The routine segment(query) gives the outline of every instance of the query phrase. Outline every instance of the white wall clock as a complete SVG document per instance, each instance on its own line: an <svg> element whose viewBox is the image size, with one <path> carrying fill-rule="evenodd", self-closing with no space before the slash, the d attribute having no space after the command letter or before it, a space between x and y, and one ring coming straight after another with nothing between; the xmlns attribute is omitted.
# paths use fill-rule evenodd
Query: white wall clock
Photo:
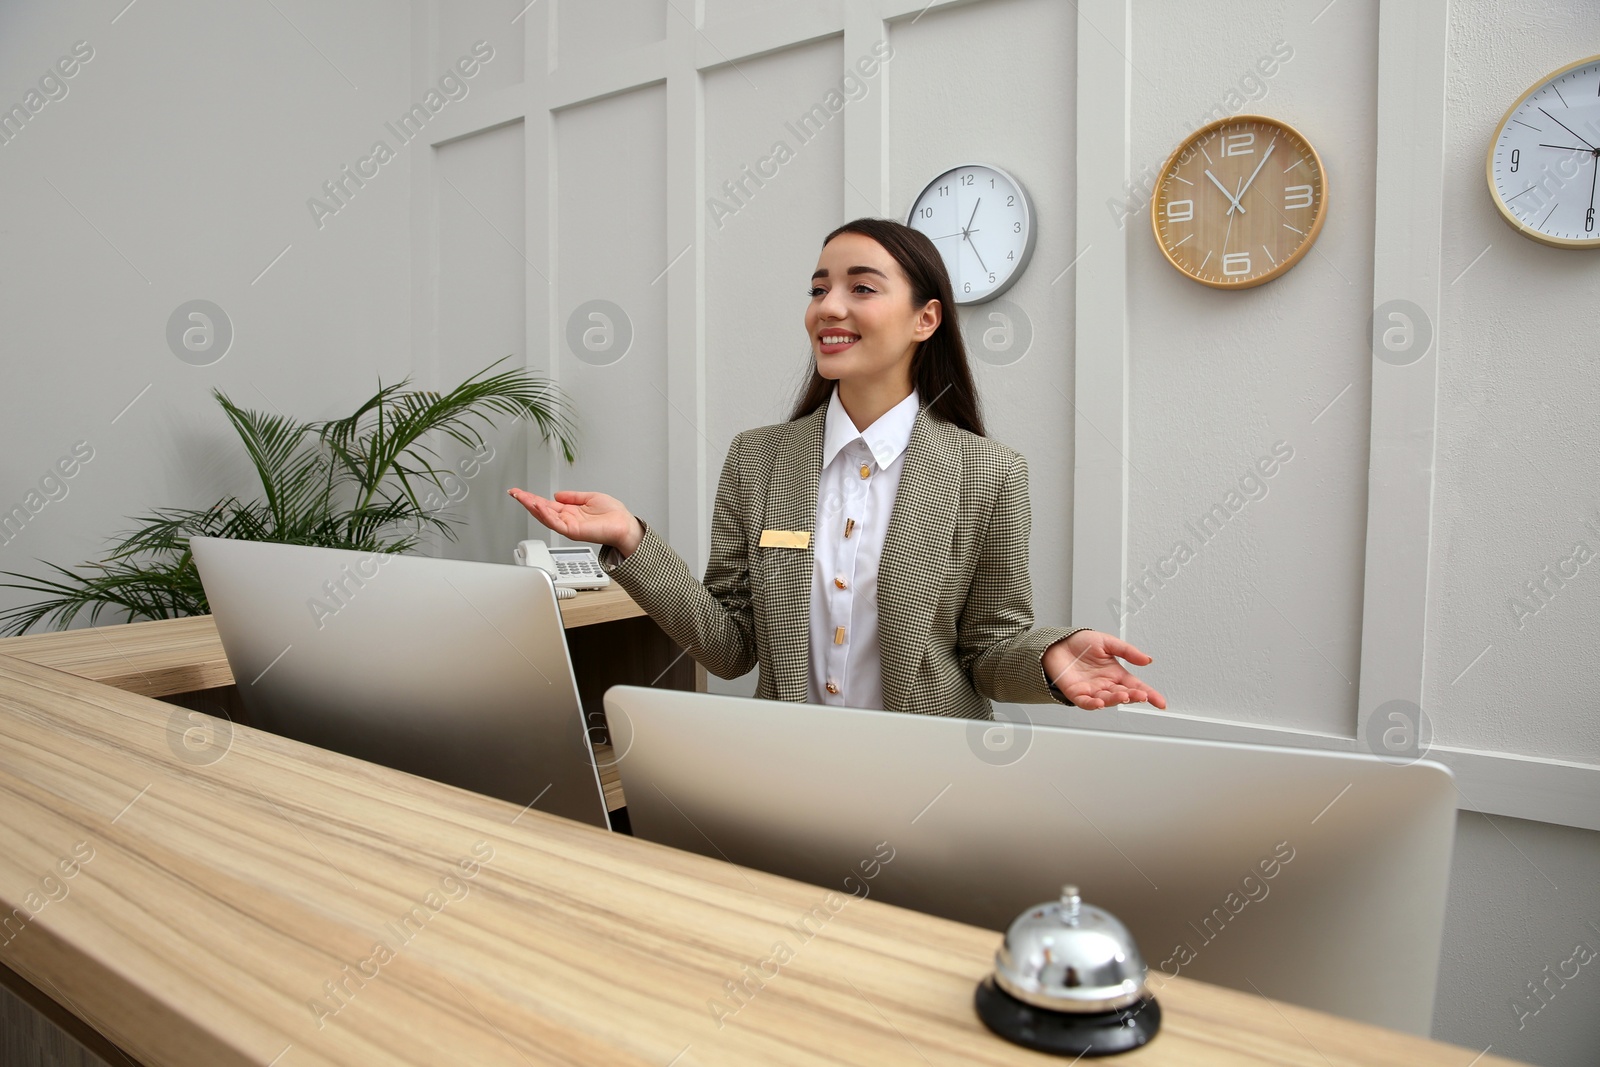
<svg viewBox="0 0 1600 1067"><path fill-rule="evenodd" d="M1031 258L1036 235L1032 205L1022 185L1004 170L987 164L971 163L954 167L932 180L917 198L906 224L928 235L940 253L950 277L957 305L977 304L998 297L1013 285Z"/></svg>
<svg viewBox="0 0 1600 1067"><path fill-rule="evenodd" d="M1522 235L1551 246L1569 248L1600 248L1600 222L1597 218L1597 175L1600 171L1600 59L1600 55L1577 61L1550 74L1525 92L1506 112L1488 145L1486 172L1492 200L1504 219Z"/></svg>

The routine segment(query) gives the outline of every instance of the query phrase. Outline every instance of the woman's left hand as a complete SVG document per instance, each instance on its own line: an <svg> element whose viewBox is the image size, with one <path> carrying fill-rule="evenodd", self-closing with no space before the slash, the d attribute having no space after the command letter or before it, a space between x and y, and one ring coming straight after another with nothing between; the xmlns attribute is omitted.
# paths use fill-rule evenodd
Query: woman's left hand
<svg viewBox="0 0 1600 1067"><path fill-rule="evenodd" d="M1153 662L1151 657L1120 638L1094 630L1081 630L1066 639L1055 643L1044 652L1043 665L1046 674L1067 699L1080 708L1094 710L1114 704L1146 701L1158 709L1166 709L1165 697L1124 669L1119 657L1140 666Z"/></svg>

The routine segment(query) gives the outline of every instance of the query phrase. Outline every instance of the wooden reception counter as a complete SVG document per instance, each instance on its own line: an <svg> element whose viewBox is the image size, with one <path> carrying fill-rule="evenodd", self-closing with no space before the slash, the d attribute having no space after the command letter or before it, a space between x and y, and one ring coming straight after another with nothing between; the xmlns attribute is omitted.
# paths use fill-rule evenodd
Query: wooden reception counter
<svg viewBox="0 0 1600 1067"><path fill-rule="evenodd" d="M212 615L86 628L0 639L0 653L55 668L129 692L166 700L247 726L251 717L239 697ZM605 731L602 696L612 684L632 684L705 691L705 670L684 655L621 587L613 584L603 589L579 592L575 598L558 600L580 696L596 749L608 809L615 811L625 802Z"/></svg>
<svg viewBox="0 0 1600 1067"><path fill-rule="evenodd" d="M221 750L198 760L174 726L174 706L10 655L0 655L0 962L14 993L116 1062L156 1065L592 1064L679 1067L718 1064L1064 1064L1004 1043L983 1028L970 1007L974 985L991 969L997 934L588 827L218 720ZM1165 1028L1153 1044L1118 1061L1132 1065L1437 1065L1485 1067L1507 1061L1185 979L1159 983ZM186 684L217 679L178 648L162 670ZM773 977L749 977L780 941L792 951ZM813 929L799 921L821 907L830 918Z"/></svg>

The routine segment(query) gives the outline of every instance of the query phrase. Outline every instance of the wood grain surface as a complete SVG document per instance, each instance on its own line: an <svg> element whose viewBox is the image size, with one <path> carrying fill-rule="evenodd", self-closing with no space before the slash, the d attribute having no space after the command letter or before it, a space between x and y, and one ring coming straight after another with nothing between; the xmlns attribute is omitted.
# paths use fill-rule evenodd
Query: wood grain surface
<svg viewBox="0 0 1600 1067"><path fill-rule="evenodd" d="M181 708L0 655L0 918L8 918L0 960L147 1065L594 1064L687 1067L716 1064L1063 1064L1007 1044L984 1030L971 1009L973 986L991 969L997 934L606 832L238 726L198 752L172 731ZM1178 978L1159 986L1165 1029L1150 1047L1118 1059L1121 1064L1487 1067L1509 1061ZM784 942L791 954L736 1001L728 992ZM823 909L814 929L795 924Z"/></svg>

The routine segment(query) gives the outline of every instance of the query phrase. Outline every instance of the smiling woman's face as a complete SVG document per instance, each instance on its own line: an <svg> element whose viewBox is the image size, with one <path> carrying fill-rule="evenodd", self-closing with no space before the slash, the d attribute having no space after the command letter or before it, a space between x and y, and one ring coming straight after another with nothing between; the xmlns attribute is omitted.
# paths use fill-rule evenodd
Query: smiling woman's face
<svg viewBox="0 0 1600 1067"><path fill-rule="evenodd" d="M876 241L859 233L843 233L825 244L812 279L805 324L820 375L838 381L910 380L910 364L917 345L933 333L940 321L940 304L936 300L915 308L910 283L896 260Z"/></svg>

